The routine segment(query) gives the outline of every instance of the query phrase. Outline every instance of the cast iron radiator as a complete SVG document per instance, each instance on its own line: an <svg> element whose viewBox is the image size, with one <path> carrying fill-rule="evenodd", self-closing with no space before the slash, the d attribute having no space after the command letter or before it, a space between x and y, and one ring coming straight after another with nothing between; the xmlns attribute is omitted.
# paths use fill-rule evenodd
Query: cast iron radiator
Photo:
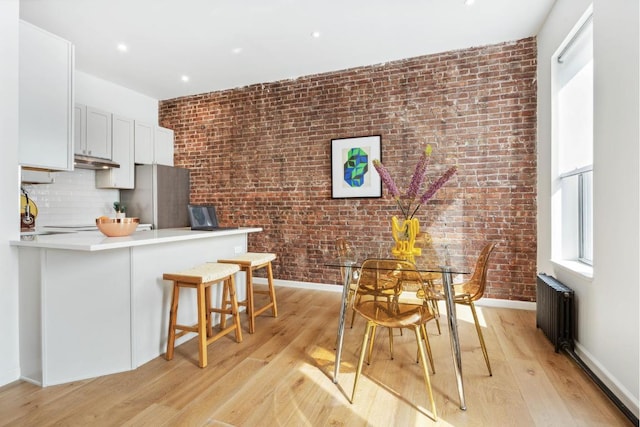
<svg viewBox="0 0 640 427"><path fill-rule="evenodd" d="M554 345L557 353L562 346L567 346L573 351L574 300L574 291L554 278L544 274L537 275L536 302L536 326L541 329Z"/></svg>

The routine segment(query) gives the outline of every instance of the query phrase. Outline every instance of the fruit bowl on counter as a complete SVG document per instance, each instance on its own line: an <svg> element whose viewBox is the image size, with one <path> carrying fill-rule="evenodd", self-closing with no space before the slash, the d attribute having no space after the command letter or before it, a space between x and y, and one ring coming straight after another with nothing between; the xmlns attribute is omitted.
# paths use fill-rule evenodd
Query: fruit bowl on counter
<svg viewBox="0 0 640 427"><path fill-rule="evenodd" d="M116 218L104 217L96 218L96 224L99 230L105 235L109 237L117 237L128 236L135 232L139 223L139 218L134 217Z"/></svg>

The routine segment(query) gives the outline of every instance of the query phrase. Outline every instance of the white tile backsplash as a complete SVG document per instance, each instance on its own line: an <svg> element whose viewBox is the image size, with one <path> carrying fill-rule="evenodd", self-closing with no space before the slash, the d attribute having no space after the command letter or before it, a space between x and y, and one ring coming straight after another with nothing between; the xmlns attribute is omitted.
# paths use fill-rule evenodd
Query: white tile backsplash
<svg viewBox="0 0 640 427"><path fill-rule="evenodd" d="M36 218L36 226L95 224L95 218L103 215L114 216L113 203L119 200L119 189L95 189L95 170L78 169L72 172L54 172L54 184L24 184L23 188L27 191L28 197L34 201L38 209L38 214Z"/></svg>

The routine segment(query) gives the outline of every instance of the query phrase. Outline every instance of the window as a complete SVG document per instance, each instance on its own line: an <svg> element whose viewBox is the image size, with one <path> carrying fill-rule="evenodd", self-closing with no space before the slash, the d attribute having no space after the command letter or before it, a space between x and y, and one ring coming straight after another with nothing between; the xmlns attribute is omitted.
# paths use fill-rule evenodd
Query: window
<svg viewBox="0 0 640 427"><path fill-rule="evenodd" d="M593 87L593 39L592 20L590 15L579 27L575 33L569 36L553 62L554 90L554 140L553 158L556 187L555 197L552 203L554 213L553 258L565 261L577 261L590 265L593 261Z"/></svg>

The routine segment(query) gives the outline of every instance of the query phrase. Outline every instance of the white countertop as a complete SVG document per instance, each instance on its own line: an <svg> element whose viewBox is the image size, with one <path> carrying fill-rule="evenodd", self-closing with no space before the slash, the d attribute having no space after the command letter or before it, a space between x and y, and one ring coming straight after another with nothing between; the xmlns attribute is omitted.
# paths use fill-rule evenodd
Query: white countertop
<svg viewBox="0 0 640 427"><path fill-rule="evenodd" d="M189 227L183 228L164 229L145 231L138 231L129 236L121 237L107 237L99 231L87 231L63 233L59 234L31 235L22 236L20 240L9 241L12 246L89 251L96 251L173 242L198 239L212 238L237 234L243 234L263 231L258 227L240 227L236 229L213 231L192 231Z"/></svg>

